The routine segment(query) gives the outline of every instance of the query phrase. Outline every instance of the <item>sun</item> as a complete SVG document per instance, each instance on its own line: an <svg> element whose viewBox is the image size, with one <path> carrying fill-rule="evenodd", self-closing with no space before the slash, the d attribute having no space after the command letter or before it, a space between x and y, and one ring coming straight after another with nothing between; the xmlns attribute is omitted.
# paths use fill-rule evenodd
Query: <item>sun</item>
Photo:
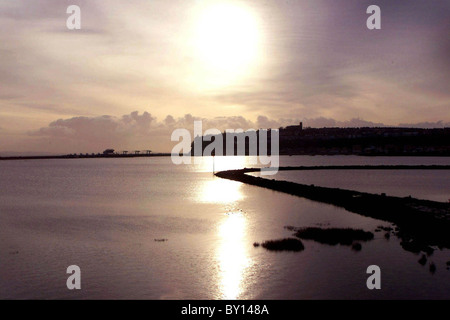
<svg viewBox="0 0 450 320"><path fill-rule="evenodd" d="M229 3L220 3L211 5L203 9L197 22L197 26L195 38L195 47L203 68L210 72L225 79L237 77L248 72L258 59L260 40L260 30L257 19L248 8Z"/></svg>

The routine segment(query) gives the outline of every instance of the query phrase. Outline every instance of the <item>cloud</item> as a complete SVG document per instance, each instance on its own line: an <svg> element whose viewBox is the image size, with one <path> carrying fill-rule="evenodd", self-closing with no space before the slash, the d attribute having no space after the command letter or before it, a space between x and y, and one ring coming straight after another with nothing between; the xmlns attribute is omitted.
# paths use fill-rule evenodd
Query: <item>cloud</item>
<svg viewBox="0 0 450 320"><path fill-rule="evenodd" d="M355 2L331 1L305 1L287 2L274 11L273 16L279 16L270 42L276 50L271 48L273 68L268 75L262 72L253 90L238 90L217 94L216 98L225 103L234 103L247 106L249 110L273 116L281 114L288 116L299 115L312 118L318 117L349 118L360 115L364 117L386 122L392 119L411 118L414 122L431 116L424 103L442 110L450 100L450 74L446 71L450 63L449 53L448 18L450 8L445 1L439 0L435 3L392 1L382 0L377 3L382 9L382 30L371 32L364 26L368 16L365 11L372 2L364 0ZM394 117L388 117L393 111Z"/></svg>
<svg viewBox="0 0 450 320"><path fill-rule="evenodd" d="M430 122L410 123L401 123L397 126L402 127L421 128L450 128L450 122L438 121L434 122Z"/></svg>
<svg viewBox="0 0 450 320"><path fill-rule="evenodd" d="M140 115L136 111L118 118L108 115L93 117L75 117L67 119L60 119L52 122L47 126L34 131L29 132L29 136L40 137L45 137L53 140L55 144L66 144L77 149L84 148L88 152L100 151L99 149L117 145L124 147L129 144L133 146L142 145L141 147L147 147L149 142L145 143L146 138L151 134L152 123L156 120L147 111Z"/></svg>
<svg viewBox="0 0 450 320"><path fill-rule="evenodd" d="M35 145L30 144L28 150L33 151L37 149L47 152L74 153L84 152L100 152L107 148L113 148L117 150L143 150L150 149L157 152L169 152L175 144L170 139L173 130L182 128L189 130L193 138L194 121L202 120L202 127L203 131L214 128L223 132L226 129L243 129L276 128L299 124L299 119L272 119L262 115L258 116L255 122L241 116L205 118L195 116L188 114L178 118L168 115L161 121L146 111L141 114L137 111L119 117L108 115L93 117L76 117L65 119L61 119L51 122L48 126L28 132L28 136L34 139ZM387 125L356 118L345 121L338 121L332 118L317 117L300 119L305 127L383 127ZM442 128L450 126L448 122L438 121L413 124L400 124L401 127Z"/></svg>
<svg viewBox="0 0 450 320"><path fill-rule="evenodd" d="M281 125L280 121L272 120L265 116L261 116L261 115L257 117L257 124L258 128L271 128L275 129L281 127Z"/></svg>
<svg viewBox="0 0 450 320"><path fill-rule="evenodd" d="M7 132L33 130L30 136L42 149L69 150L96 150L110 144L122 148L149 148L168 150L167 137L175 127L191 128L194 119L204 119L204 127L229 128L244 128L277 127L295 124L303 120L305 126L377 126L419 122L425 126L447 117L450 100L450 64L449 11L448 0L420 1L402 1L380 0L376 3L382 8L382 30L370 31L364 26L367 18L366 9L372 1L301 0L295 1L236 1L247 6L260 21L261 47L257 68L244 76L231 77L226 84L210 89L208 85L222 75L208 69L198 56L194 31L201 14L202 1L162 0L98 1L78 0L70 1L82 8L82 29L73 33L65 28L67 2L58 0L0 1L0 124ZM18 136L2 136L1 144L18 145ZM130 112L142 107L152 109L152 114ZM125 115L103 117L103 114ZM30 142L21 147L33 147ZM62 118L46 126L49 121Z"/></svg>
<svg viewBox="0 0 450 320"><path fill-rule="evenodd" d="M173 130L181 128L189 130L193 137L194 121L202 121L203 131L213 127L222 131L226 129L256 129L256 124L241 116L205 118L193 116L189 114L176 118L171 115L166 116L164 120L159 121L147 111L140 114L137 110L119 117L107 115L92 117L75 117L53 121L48 126L28 132L29 137L45 139L47 147L51 141L52 151L75 152L98 152L106 148L114 148L118 150L149 149L169 152L174 144L170 140Z"/></svg>

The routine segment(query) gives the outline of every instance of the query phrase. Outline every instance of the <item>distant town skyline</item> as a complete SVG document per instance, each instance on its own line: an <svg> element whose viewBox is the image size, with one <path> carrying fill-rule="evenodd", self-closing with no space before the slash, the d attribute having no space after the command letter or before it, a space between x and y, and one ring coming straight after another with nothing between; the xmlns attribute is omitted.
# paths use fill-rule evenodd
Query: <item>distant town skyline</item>
<svg viewBox="0 0 450 320"><path fill-rule="evenodd" d="M0 151L68 153L97 152L108 147L133 150L151 149L157 152L171 152L170 133L177 128L192 128L194 119L202 119L206 126L221 129L277 128L303 122L305 126L318 127L343 126L386 126L443 127L450 125L450 40L448 36L450 7L446 0L426 1L393 1L385 0L352 2L329 0L312 1L182 0L135 0L124 2L106 0L100 2L77 0L69 2L81 8L81 30L67 30L66 25L68 3L56 0L0 1ZM381 8L382 30L367 30L367 6L375 4Z"/></svg>

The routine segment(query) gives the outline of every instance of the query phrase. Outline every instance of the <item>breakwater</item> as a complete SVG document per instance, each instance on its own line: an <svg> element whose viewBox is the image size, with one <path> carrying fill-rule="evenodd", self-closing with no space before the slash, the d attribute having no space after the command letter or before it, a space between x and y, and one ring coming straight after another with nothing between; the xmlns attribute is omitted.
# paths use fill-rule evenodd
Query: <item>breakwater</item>
<svg viewBox="0 0 450 320"><path fill-rule="evenodd" d="M258 177L246 173L259 172L260 168L244 168L246 169L217 172L215 176L269 189L340 207L352 212L365 216L394 223L398 228L396 233L402 240L403 249L414 252L430 252L430 246L436 246L440 248L450 248L450 203L445 203L419 199L411 197L395 197L384 194L374 194L336 188L330 188ZM305 167L282 167L277 170L402 170L411 169L430 170L450 170L450 166L405 166L327 166Z"/></svg>

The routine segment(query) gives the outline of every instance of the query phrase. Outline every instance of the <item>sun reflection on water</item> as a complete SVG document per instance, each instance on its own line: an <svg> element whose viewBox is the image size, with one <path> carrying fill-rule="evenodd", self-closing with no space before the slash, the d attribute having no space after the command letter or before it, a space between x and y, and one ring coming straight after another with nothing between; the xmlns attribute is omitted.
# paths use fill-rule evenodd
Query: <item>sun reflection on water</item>
<svg viewBox="0 0 450 320"><path fill-rule="evenodd" d="M258 163L258 157L254 156L214 156L216 157L208 156L202 157L194 157L194 164L193 168L200 172L213 172L213 169L215 172L236 169L241 169L245 167L256 167L260 166Z"/></svg>
<svg viewBox="0 0 450 320"><path fill-rule="evenodd" d="M212 180L204 182L200 194L200 201L203 202L217 203L228 204L241 200L243 196L241 192L241 183L229 180L218 178L213 178Z"/></svg>
<svg viewBox="0 0 450 320"><path fill-rule="evenodd" d="M248 283L247 277L253 260L248 255L247 220L246 216L242 211L238 209L239 203L244 199L244 195L241 189L242 183L219 178L217 177L212 177L202 180L198 196L198 201L206 203L214 203L224 207L228 211L221 219L218 230L219 242L216 251L216 256L218 269L217 282L219 288L217 294L217 299L239 299L245 290ZM245 167L248 161L246 157L203 157L201 165L196 167L198 171L203 172L211 171L213 163L216 171L235 169Z"/></svg>
<svg viewBox="0 0 450 320"><path fill-rule="evenodd" d="M245 242L246 238L246 232L247 224L245 216L240 212L235 212L227 214L219 228L219 233L221 240L221 244L218 249L218 256L220 277L221 297L223 299L238 299L245 285L245 274L251 263L251 259L247 255Z"/></svg>

